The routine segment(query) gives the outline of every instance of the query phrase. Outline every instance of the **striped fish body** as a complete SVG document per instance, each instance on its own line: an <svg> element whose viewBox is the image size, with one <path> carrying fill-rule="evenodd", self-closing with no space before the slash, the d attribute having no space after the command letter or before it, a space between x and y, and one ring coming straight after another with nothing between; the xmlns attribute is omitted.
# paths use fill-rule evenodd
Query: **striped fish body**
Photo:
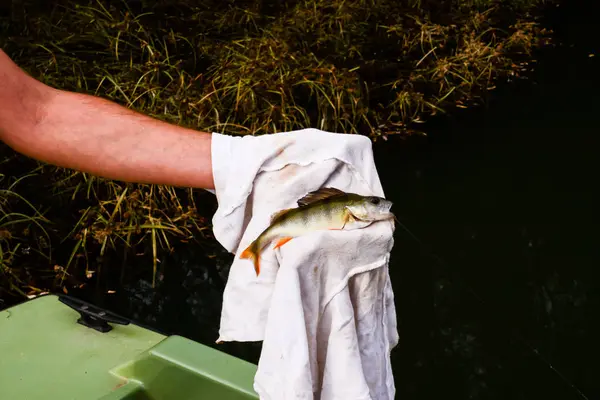
<svg viewBox="0 0 600 400"><path fill-rule="evenodd" d="M257 238L262 242L267 244L275 240L287 237L293 238L315 230L342 229L347 219L346 199L324 199L317 203L288 210L284 210L283 215L277 215L273 218L270 226Z"/></svg>
<svg viewBox="0 0 600 400"><path fill-rule="evenodd" d="M263 231L241 254L241 258L252 259L256 274L260 273L259 257L262 250L272 242L276 243L274 248L278 248L294 238L318 230L325 230L358 229L366 226L377 220L393 218L393 214L389 213L392 203L382 198L371 196L363 196L352 193L348 193L332 188L325 188L309 193L298 201L298 208L281 210L272 216L270 226Z"/></svg>

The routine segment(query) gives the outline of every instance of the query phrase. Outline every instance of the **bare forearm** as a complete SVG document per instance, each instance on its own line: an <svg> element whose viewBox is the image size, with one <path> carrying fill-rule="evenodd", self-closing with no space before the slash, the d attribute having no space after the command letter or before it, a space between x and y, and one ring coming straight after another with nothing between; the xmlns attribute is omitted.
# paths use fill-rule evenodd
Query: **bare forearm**
<svg viewBox="0 0 600 400"><path fill-rule="evenodd" d="M35 157L50 163L89 172L104 177L134 182L209 188L213 187L211 168L211 136L206 133L197 132L166 123L132 111L108 101L87 95L58 91L45 109L43 120L38 125L37 143L31 149L36 151Z"/></svg>
<svg viewBox="0 0 600 400"><path fill-rule="evenodd" d="M1 138L16 150L31 157L56 165L87 172L103 177L133 182L162 184L191 187L214 188L211 164L211 135L180 127L157 120L97 97L52 89L36 81L22 72L0 50L0 130Z"/></svg>

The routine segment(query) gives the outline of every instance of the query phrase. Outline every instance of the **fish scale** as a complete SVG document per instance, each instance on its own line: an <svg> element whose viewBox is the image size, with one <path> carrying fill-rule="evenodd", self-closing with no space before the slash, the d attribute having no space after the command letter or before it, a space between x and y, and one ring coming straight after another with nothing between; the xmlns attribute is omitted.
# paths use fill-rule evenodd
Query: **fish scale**
<svg viewBox="0 0 600 400"><path fill-rule="evenodd" d="M261 251L271 242L276 241L274 248L280 247L289 241L296 237L318 230L361 229L376 221L396 218L390 211L392 203L380 197L374 196L364 196L353 193L347 193L335 188L323 188L309 193L297 201L299 207L279 211L272 216L270 225L241 253L240 258L253 260L255 271L258 277L260 270L260 264L259 259Z"/></svg>

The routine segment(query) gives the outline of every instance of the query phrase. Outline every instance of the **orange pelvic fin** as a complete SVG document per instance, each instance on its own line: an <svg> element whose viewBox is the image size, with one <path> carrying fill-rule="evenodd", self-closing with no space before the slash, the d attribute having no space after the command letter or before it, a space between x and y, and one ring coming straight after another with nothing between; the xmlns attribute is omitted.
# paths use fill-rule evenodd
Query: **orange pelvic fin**
<svg viewBox="0 0 600 400"><path fill-rule="evenodd" d="M280 239L279 239L274 247L274 249L276 249L282 246L291 240L292 240L292 237L285 237Z"/></svg>
<svg viewBox="0 0 600 400"><path fill-rule="evenodd" d="M240 258L243 259L251 259L253 262L255 271L257 276L259 275L260 271L260 263L259 256L254 250L254 244L252 244L249 246L241 253Z"/></svg>

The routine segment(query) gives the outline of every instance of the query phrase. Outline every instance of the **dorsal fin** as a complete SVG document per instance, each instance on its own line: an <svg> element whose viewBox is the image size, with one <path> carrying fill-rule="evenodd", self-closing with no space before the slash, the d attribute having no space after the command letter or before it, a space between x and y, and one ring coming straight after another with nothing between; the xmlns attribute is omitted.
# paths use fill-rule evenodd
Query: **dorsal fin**
<svg viewBox="0 0 600 400"><path fill-rule="evenodd" d="M298 200L297 203L300 206L305 206L320 200L324 199L339 196L347 194L339 189L333 188L322 188L315 191L310 192L303 197Z"/></svg>
<svg viewBox="0 0 600 400"><path fill-rule="evenodd" d="M291 210L293 209L291 208L287 209L283 209L276 212L271 215L271 223L272 223L279 217L285 214Z"/></svg>

